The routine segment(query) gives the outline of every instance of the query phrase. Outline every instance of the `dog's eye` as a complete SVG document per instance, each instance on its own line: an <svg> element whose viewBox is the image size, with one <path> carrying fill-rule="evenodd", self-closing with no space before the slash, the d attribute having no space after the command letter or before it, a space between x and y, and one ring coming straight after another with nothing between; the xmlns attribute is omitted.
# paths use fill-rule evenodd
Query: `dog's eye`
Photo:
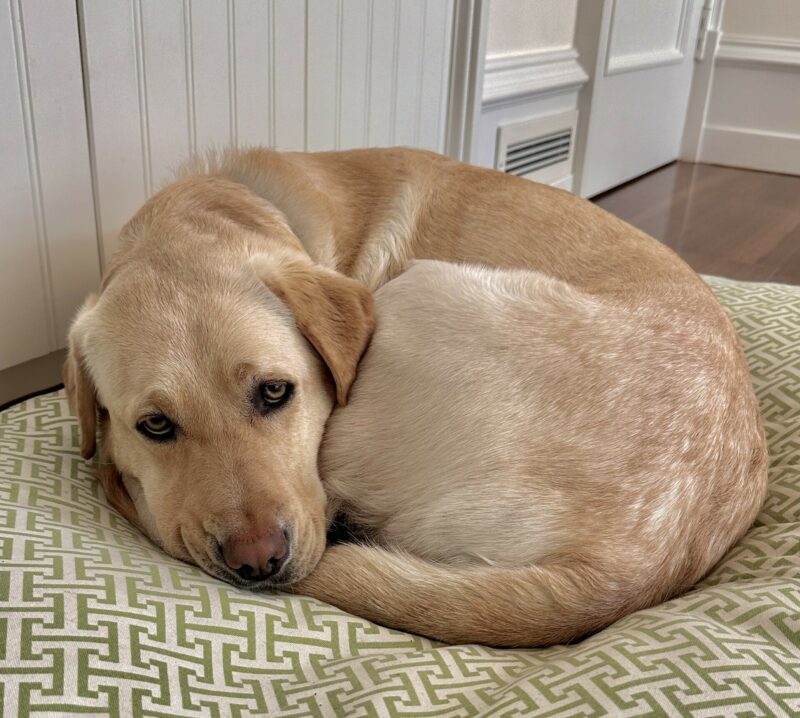
<svg viewBox="0 0 800 718"><path fill-rule="evenodd" d="M265 402L272 405L278 404L282 402L287 398L290 390L290 385L286 382L281 381L277 382L264 382L262 391Z"/></svg>
<svg viewBox="0 0 800 718"><path fill-rule="evenodd" d="M286 402L291 397L293 390L293 385L285 381L268 381L259 383L255 402L257 407L261 412L274 410Z"/></svg>
<svg viewBox="0 0 800 718"><path fill-rule="evenodd" d="M147 417L139 422L136 427L139 432L148 438L157 441L167 441L174 438L176 428L174 423L165 416L160 414Z"/></svg>

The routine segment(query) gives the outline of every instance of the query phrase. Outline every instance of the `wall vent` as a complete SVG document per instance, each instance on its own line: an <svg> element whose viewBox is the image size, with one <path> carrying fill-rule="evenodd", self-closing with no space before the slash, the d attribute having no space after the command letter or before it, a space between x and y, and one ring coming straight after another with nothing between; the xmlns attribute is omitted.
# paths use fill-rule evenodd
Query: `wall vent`
<svg viewBox="0 0 800 718"><path fill-rule="evenodd" d="M499 126L495 168L504 172L546 183L563 185L571 183L573 146L577 116L576 110L552 115L542 116L519 122Z"/></svg>
<svg viewBox="0 0 800 718"><path fill-rule="evenodd" d="M505 172L519 176L526 176L555 164L569 159L571 148L572 132L570 128L558 132L508 145L506 149L505 160Z"/></svg>

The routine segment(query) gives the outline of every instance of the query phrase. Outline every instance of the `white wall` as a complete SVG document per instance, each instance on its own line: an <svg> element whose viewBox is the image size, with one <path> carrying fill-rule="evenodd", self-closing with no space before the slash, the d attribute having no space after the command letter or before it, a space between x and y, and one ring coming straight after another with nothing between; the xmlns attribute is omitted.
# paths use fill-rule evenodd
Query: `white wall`
<svg viewBox="0 0 800 718"><path fill-rule="evenodd" d="M796 0L725 0L722 11L718 49L714 60L699 147L695 156L700 161L795 174L800 174L800 3Z"/></svg>
<svg viewBox="0 0 800 718"><path fill-rule="evenodd" d="M574 41L577 0L490 0L483 88L482 108L475 138L472 162L490 167L494 166L498 126L576 109L579 89L588 78L577 61ZM567 174L555 182L571 189L571 175Z"/></svg>
<svg viewBox="0 0 800 718"><path fill-rule="evenodd" d="M800 2L796 0L742 0L726 0L721 23L723 32L731 34L793 39L800 40Z"/></svg>

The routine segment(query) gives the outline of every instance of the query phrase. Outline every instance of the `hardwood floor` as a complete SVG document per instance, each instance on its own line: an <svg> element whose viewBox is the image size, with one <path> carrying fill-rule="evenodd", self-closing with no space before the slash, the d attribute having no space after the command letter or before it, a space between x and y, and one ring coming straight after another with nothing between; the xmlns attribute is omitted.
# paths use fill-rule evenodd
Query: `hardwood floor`
<svg viewBox="0 0 800 718"><path fill-rule="evenodd" d="M645 231L670 246L698 272L741 279L800 284L800 177L709 165L675 162L592 199L598 205Z"/></svg>

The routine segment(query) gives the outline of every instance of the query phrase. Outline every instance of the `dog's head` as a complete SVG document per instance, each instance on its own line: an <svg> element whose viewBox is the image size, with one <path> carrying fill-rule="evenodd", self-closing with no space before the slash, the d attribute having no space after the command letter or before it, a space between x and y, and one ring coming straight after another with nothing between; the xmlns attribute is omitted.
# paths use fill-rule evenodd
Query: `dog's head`
<svg viewBox="0 0 800 718"><path fill-rule="evenodd" d="M344 402L373 327L371 294L360 284L311 262L283 216L264 201L227 181L196 178L175 183L151 200L122 232L122 248L111 264L98 296L89 297L72 325L64 374L67 392L79 418L81 454L87 459L96 453L96 434L100 436L97 475L113 505L170 553L232 583L255 588L287 584L305 577L325 550L325 495L317 471L317 454L324 426L335 401Z"/></svg>

